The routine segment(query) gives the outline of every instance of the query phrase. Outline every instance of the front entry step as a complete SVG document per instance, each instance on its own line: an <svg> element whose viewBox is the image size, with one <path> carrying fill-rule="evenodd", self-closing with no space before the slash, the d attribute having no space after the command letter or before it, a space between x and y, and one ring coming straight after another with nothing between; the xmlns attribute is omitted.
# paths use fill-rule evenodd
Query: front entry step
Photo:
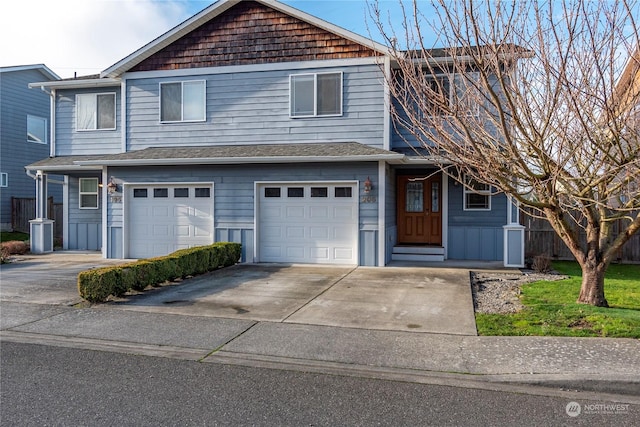
<svg viewBox="0 0 640 427"><path fill-rule="evenodd" d="M397 261L406 261L429 262L444 262L444 248L440 246L394 246L392 254L392 260Z"/></svg>

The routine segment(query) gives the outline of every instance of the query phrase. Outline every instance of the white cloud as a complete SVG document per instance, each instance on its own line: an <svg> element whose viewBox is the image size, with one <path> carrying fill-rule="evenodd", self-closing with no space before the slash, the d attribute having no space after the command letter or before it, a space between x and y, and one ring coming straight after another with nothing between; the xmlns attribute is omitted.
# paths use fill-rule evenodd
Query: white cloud
<svg viewBox="0 0 640 427"><path fill-rule="evenodd" d="M76 71L78 75L98 73L159 36L191 15L186 1L177 0L155 1L151 0L17 0L3 3L0 19L0 66L21 65L43 63L62 77L72 77Z"/></svg>

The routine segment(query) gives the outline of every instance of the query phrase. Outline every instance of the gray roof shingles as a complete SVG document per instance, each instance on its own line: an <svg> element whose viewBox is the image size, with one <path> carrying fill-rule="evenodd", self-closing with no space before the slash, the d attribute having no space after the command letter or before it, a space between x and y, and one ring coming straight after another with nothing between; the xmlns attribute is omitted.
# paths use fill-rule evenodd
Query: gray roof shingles
<svg viewBox="0 0 640 427"><path fill-rule="evenodd" d="M320 158L334 158L337 162L342 158L365 157L384 157L395 158L399 154L390 151L353 142L335 143L272 144L208 146L196 147L174 147L170 148L152 147L140 150L117 154L89 156L66 156L49 158L30 164L27 168L32 170L40 168L44 169L65 167L76 168L85 162L95 165L103 164L107 165L120 162L133 163L137 160L151 165L155 159L160 164L166 164L170 159L190 160L196 165L200 159L204 163L215 163L217 159L221 160L237 159L239 163L244 157L248 160L255 159L283 158L294 157L303 159L307 157L313 160Z"/></svg>

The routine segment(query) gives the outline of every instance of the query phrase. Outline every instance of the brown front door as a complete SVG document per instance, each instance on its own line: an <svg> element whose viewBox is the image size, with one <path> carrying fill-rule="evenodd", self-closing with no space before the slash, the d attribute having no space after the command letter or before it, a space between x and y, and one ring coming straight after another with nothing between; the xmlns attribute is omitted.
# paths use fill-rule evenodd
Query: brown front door
<svg viewBox="0 0 640 427"><path fill-rule="evenodd" d="M427 178L416 176L398 176L398 200L397 214L398 230L398 243L438 245L442 245L442 230L441 195L442 191L441 172Z"/></svg>

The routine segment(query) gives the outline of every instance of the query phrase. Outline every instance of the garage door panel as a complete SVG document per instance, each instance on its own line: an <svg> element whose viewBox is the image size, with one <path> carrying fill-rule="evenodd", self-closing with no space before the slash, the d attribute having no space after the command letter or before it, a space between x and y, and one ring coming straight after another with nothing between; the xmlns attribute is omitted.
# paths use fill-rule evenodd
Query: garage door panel
<svg viewBox="0 0 640 427"><path fill-rule="evenodd" d="M310 249L310 255L313 260L318 261L329 261L329 255L330 251L328 247L313 247L311 248Z"/></svg>
<svg viewBox="0 0 640 427"><path fill-rule="evenodd" d="M190 231L191 227L183 225L179 225L174 227L174 235L177 236L183 236L187 237L191 235Z"/></svg>
<svg viewBox="0 0 640 427"><path fill-rule="evenodd" d="M333 208L333 218L340 219L351 219L355 218L355 210L353 207L349 206L337 206Z"/></svg>
<svg viewBox="0 0 640 427"><path fill-rule="evenodd" d="M345 261L353 259L354 255L354 253L353 248L334 248L334 258L338 260L343 260Z"/></svg>
<svg viewBox="0 0 640 427"><path fill-rule="evenodd" d="M168 217L169 215L169 207L167 206L153 206L152 209L152 216L155 217Z"/></svg>
<svg viewBox="0 0 640 427"><path fill-rule="evenodd" d="M165 255L179 249L213 243L213 197L195 198L195 188L208 187L204 185L180 185L161 184L150 185L131 186L128 193L128 203L127 216L129 257L138 258L144 258ZM176 187L183 188L188 187L188 192L181 191L177 193L183 195L188 194L188 197L174 197ZM153 197L156 189L161 190L157 194L166 194L168 197ZM145 189L148 197L144 197L145 191L135 191ZM143 196L139 197L133 197L134 193Z"/></svg>
<svg viewBox="0 0 640 427"><path fill-rule="evenodd" d="M309 210L310 214L310 218L315 219L328 219L329 217L329 208L326 206L310 206Z"/></svg>
<svg viewBox="0 0 640 427"><path fill-rule="evenodd" d="M157 238L163 236L169 236L169 226L165 225L153 225L152 227L152 231L153 235Z"/></svg>
<svg viewBox="0 0 640 427"><path fill-rule="evenodd" d="M258 187L258 248L259 260L267 262L339 263L344 264L357 264L358 220L358 197L334 197L335 192L334 187L351 187L351 194L356 194L356 186L352 184L337 183L323 184L295 184L270 184L265 186L270 189L269 196L265 196L265 187ZM326 197L310 197L311 193L310 187L327 187ZM304 192L289 193L289 187L304 187ZM280 187L279 192L273 191L274 187ZM287 196L295 193L297 197Z"/></svg>
<svg viewBox="0 0 640 427"><path fill-rule="evenodd" d="M290 246L287 246L285 251L286 257L292 261L303 261L305 258L305 246L301 245L297 246L288 245Z"/></svg>
<svg viewBox="0 0 640 427"><path fill-rule="evenodd" d="M305 217L305 210L304 206L290 206L286 207L286 218L289 219L300 219Z"/></svg>
<svg viewBox="0 0 640 427"><path fill-rule="evenodd" d="M310 226L309 229L310 233L309 237L313 239L328 239L330 234L329 231L329 227L325 226Z"/></svg>
<svg viewBox="0 0 640 427"><path fill-rule="evenodd" d="M211 233L211 228L209 227L202 227L196 226L195 228L194 226L194 231L193 235L197 237L210 237Z"/></svg>
<svg viewBox="0 0 640 427"><path fill-rule="evenodd" d="M289 226L287 227L286 228L286 237L290 239L304 239L305 237L305 228L303 227L299 227Z"/></svg>

